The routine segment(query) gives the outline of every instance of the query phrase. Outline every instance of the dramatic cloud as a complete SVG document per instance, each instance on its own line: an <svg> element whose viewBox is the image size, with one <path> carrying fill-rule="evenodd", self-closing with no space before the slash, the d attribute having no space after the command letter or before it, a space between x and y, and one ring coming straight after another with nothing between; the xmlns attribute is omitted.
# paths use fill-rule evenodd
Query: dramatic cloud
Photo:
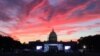
<svg viewBox="0 0 100 56"><path fill-rule="evenodd" d="M69 39L74 39L74 40L82 36L86 36L82 33L89 32L85 35L91 35L97 34L98 31L99 33L100 23L100 0L0 0L0 29L1 34L3 32L11 36L17 36L12 38L17 39L18 39L22 42L27 42L31 40L35 40L39 39L42 40L46 40L50 31L51 31L53 27L58 34L59 38L59 40L63 40L65 41ZM89 33L90 31L92 33ZM68 37L70 38L67 38Z"/></svg>

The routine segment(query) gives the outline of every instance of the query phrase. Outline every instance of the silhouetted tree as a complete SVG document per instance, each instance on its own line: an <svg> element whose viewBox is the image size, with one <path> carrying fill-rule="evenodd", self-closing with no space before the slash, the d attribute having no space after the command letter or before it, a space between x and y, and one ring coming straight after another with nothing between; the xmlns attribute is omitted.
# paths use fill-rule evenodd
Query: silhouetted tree
<svg viewBox="0 0 100 56"><path fill-rule="evenodd" d="M0 46L1 50L2 48L7 50L7 49L20 48L21 44L20 42L12 39L12 38L8 36L4 36L0 35Z"/></svg>
<svg viewBox="0 0 100 56"><path fill-rule="evenodd" d="M79 42L79 46L81 46L81 47L85 45L87 49L96 50L96 51L100 50L100 43L99 45L100 41L100 35L93 35L95 36L90 36L82 37L78 40Z"/></svg>

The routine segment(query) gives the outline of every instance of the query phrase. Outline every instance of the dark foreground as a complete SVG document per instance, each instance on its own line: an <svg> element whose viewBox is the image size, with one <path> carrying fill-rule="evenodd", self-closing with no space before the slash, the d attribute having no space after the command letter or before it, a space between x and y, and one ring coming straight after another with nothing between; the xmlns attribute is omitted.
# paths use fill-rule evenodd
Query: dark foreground
<svg viewBox="0 0 100 56"><path fill-rule="evenodd" d="M23 53L19 52L21 53L17 52L15 53L13 52L0 52L0 56L100 56L100 53L95 52L97 53L93 52L86 52L82 53L78 52L69 53L59 52L54 52L56 53L52 52L43 53L41 52L21 52Z"/></svg>

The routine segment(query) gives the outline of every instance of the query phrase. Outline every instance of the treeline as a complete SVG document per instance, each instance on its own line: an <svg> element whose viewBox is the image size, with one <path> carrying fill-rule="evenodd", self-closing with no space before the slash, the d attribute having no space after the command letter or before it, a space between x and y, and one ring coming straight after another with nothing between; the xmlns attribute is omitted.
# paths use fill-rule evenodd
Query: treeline
<svg viewBox="0 0 100 56"><path fill-rule="evenodd" d="M100 51L100 35L93 35L95 36L90 36L82 37L78 40L80 48L83 48L85 45L85 48L89 50L94 50L92 51L96 50L94 51Z"/></svg>
<svg viewBox="0 0 100 56"><path fill-rule="evenodd" d="M13 49L13 48L15 49L18 48L16 49L21 48L22 44L21 45L20 41L14 40L10 37L8 36L4 36L0 35L0 49L7 49L5 50L9 49Z"/></svg>
<svg viewBox="0 0 100 56"><path fill-rule="evenodd" d="M78 44L77 44L79 47L79 49L83 48L85 46L86 49L92 50L95 51L93 50L99 51L100 49L100 35L93 35L95 36L90 36L82 37L78 40ZM31 49L33 45L29 44L23 44L19 42L21 41L13 40L12 38L8 36L4 36L0 35L0 49L7 49L5 50L10 49L19 49L30 48Z"/></svg>

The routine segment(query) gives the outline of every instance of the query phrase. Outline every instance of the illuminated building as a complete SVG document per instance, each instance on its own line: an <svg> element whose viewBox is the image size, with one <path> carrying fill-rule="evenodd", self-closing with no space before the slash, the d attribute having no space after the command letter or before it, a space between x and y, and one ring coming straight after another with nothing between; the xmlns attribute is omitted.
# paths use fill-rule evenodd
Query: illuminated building
<svg viewBox="0 0 100 56"><path fill-rule="evenodd" d="M30 42L29 44L33 45L35 47L35 51L44 52L56 52L61 51L68 52L72 50L73 49L75 49L74 46L77 45L77 42L69 41L71 42L58 42L57 39L57 35L54 30L52 30L49 35L48 41L43 42L39 41L35 42Z"/></svg>

